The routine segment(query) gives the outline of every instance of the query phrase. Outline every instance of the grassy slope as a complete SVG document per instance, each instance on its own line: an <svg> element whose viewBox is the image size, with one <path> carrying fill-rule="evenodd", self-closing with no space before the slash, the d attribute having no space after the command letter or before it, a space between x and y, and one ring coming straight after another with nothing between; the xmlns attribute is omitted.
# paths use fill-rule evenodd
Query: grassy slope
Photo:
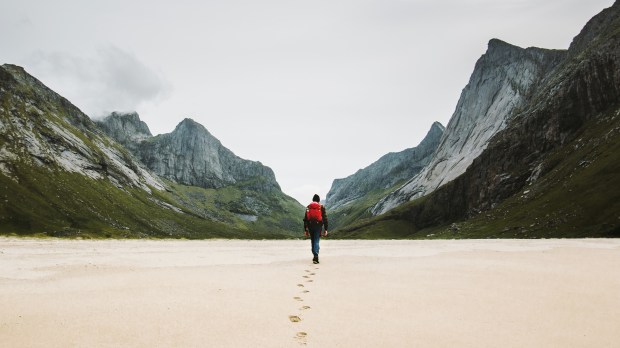
<svg viewBox="0 0 620 348"><path fill-rule="evenodd" d="M365 196L338 208L333 210L326 206L330 225L330 229L335 231L340 228L356 224L360 220L371 218L372 216L369 210L374 205L382 198L402 185L405 181L402 181L387 189L381 190L374 190L367 194Z"/></svg>
<svg viewBox="0 0 620 348"><path fill-rule="evenodd" d="M36 235L98 237L184 237L189 238L222 237L239 233L227 227L161 207L150 199L145 191L137 189L120 190L106 179L94 181L79 174L56 171L51 171L47 168L25 164L16 165L16 175L19 179L19 184L4 175L0 176L0 186L4 194L0 203L0 232L5 233L23 235Z"/></svg>
<svg viewBox="0 0 620 348"><path fill-rule="evenodd" d="M402 217L411 207L432 198L432 194L404 205L376 218L363 220L356 225L345 229L337 235L343 238L538 238L561 237L620 237L620 191L617 186L620 181L620 110L614 110L600 118L591 120L582 130L582 134L573 141L554 151L547 157L545 166L555 168L517 194L507 199L493 209L468 220L459 222L451 226L439 226L427 229L417 230Z"/></svg>
<svg viewBox="0 0 620 348"><path fill-rule="evenodd" d="M302 228L303 207L295 200L278 191L260 193L237 186L230 186L218 189L206 189L198 187L183 185L168 181L170 192L163 192L157 193L165 200L176 203L197 216L223 222L245 233L256 233L262 236L277 235L293 237L299 234ZM240 217L241 215L258 217L256 221L251 222L245 221Z"/></svg>
<svg viewBox="0 0 620 348"><path fill-rule="evenodd" d="M118 188L107 179L94 180L79 174L67 172L58 168L54 163L36 164L19 140L19 122L33 125L40 142L52 141L63 147L72 148L49 129L42 120L49 120L82 140L100 159L104 156L89 138L96 134L86 134L67 122L82 113L67 101L58 100L51 91L41 93L41 87L16 82L6 71L0 71L1 82L5 89L0 95L0 121L4 125L0 138L0 149L8 149L19 157L12 159L0 159L0 165L10 169L11 178L0 171L0 234L100 237L108 237L237 238L289 238L302 228L300 223L303 207L293 199L278 191L260 195L242 187L251 183L243 183L236 187L229 187L218 190L207 190L170 183L171 192L152 190L152 195L140 189L128 187ZM236 213L254 214L247 205L261 208L256 222L243 221ZM123 155L130 156L123 148L106 137L101 136L101 140L111 146L116 146ZM84 115L84 122L88 123L88 119ZM166 203L177 208L172 209Z"/></svg>
<svg viewBox="0 0 620 348"><path fill-rule="evenodd" d="M289 238L293 232L293 223L289 229L279 224L296 209L301 210L300 206L291 204L289 197L279 197L283 211L265 217L261 217L255 222L244 222L231 213L220 221L214 221L212 217L198 214L177 198L182 194L156 191L151 195L141 189L131 188L122 191L106 179L95 181L79 174L53 170L35 165L21 164L16 167L16 176L20 178L18 183L6 176L0 174L0 233L4 234L76 237L90 237L139 238L146 237L169 238ZM208 209L226 215L226 211L214 207L208 203ZM182 212L164 207L161 202L181 208ZM240 197L241 192L232 188L222 189ZM216 191L210 193L217 197L229 193ZM204 189L187 187L186 191L198 192Z"/></svg>

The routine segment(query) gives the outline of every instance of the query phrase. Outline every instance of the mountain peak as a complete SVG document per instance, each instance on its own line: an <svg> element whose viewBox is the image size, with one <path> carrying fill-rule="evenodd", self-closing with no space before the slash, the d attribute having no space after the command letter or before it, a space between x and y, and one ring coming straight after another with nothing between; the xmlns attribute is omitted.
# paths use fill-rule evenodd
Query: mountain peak
<svg viewBox="0 0 620 348"><path fill-rule="evenodd" d="M151 137L153 137L146 123L140 120L139 116L136 112L124 113L115 111L101 120L97 120L96 123L103 129L105 133L109 135L117 141L131 150L133 150L133 144Z"/></svg>
<svg viewBox="0 0 620 348"><path fill-rule="evenodd" d="M366 196L373 191L390 189L398 183L409 179L419 173L430 160L442 137L444 128L439 122L434 122L423 140L415 147L398 152L393 152L386 154L370 165L345 178L334 180L326 199L330 209L337 209L342 206L350 204Z"/></svg>
<svg viewBox="0 0 620 348"><path fill-rule="evenodd" d="M191 118L185 118L176 126L174 131L173 132L173 133L181 131L182 132L189 131L194 132L205 133L210 134L206 128L201 124L197 122Z"/></svg>
<svg viewBox="0 0 620 348"><path fill-rule="evenodd" d="M519 48L519 47L506 42L500 39L496 38L491 38L488 43L488 47L493 49L502 48Z"/></svg>
<svg viewBox="0 0 620 348"><path fill-rule="evenodd" d="M603 34L609 32L611 28L616 28L620 27L620 1L615 1L613 5L605 9L589 20L577 36L575 37L570 45L569 50L573 55L577 55L593 43L599 44L612 42L614 40L605 40Z"/></svg>
<svg viewBox="0 0 620 348"><path fill-rule="evenodd" d="M445 129L445 125L444 127L440 122L436 121L432 124L431 129L432 130L440 130L442 133Z"/></svg>
<svg viewBox="0 0 620 348"><path fill-rule="evenodd" d="M188 118L185 118L178 124L198 125L200 124L191 118L187 117Z"/></svg>

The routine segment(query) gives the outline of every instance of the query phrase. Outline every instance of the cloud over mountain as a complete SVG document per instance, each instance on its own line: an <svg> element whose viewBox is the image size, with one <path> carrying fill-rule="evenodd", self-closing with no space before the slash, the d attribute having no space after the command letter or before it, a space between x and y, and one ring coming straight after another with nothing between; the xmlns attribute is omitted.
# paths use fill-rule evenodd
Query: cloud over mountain
<svg viewBox="0 0 620 348"><path fill-rule="evenodd" d="M54 52L38 51L31 56L29 63L42 79L56 82L50 87L60 91L70 99L75 101L82 110L92 117L102 116L113 110L124 110L131 111L136 110L140 104L164 99L168 96L172 88L169 82L158 72L145 64L137 57L131 53L112 45L97 48L94 55L86 56L81 52Z"/></svg>

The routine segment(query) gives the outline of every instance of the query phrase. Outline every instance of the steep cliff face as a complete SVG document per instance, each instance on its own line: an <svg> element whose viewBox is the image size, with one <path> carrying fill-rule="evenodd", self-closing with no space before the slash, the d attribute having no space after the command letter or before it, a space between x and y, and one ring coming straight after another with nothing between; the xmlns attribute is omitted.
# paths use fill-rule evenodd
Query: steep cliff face
<svg viewBox="0 0 620 348"><path fill-rule="evenodd" d="M563 59L566 55L565 51L531 48L523 49L493 38L489 43L487 51L477 62L468 84L463 90L455 110L432 160L422 171L403 186L380 201L372 210L374 215L383 213L401 204L429 193L462 174L466 169L482 152L487 146L490 139L505 127L513 112L524 105L544 79Z"/></svg>
<svg viewBox="0 0 620 348"><path fill-rule="evenodd" d="M100 122L102 128L111 136L131 150L150 170L163 177L185 185L197 186L205 188L219 188L231 185L237 185L245 188L264 192L275 190L280 190L273 171L259 162L242 159L221 144L219 140L209 133L205 127L189 118L179 123L173 132L152 137L145 124L139 119L138 114L112 114Z"/></svg>
<svg viewBox="0 0 620 348"><path fill-rule="evenodd" d="M412 177L422 170L429 162L439 143L445 128L439 122L435 122L421 143L416 147L407 149L400 152L387 154L367 167L359 170L354 174L346 178L334 180L331 188L327 195L325 204L331 210L335 210L344 205L353 203L357 200L364 197L369 193L376 190L384 190L390 188L396 184Z"/></svg>
<svg viewBox="0 0 620 348"><path fill-rule="evenodd" d="M471 164L463 174L422 199L404 205L365 225L354 228L350 232L385 226L398 226L407 230L410 235L424 229L459 222L466 228L469 221L476 222L470 233L487 229L487 236L523 237L552 236L620 236L620 192L614 188L620 176L620 2L616 3L593 18L573 41L564 60L543 79L533 95L514 114L505 128L493 137L486 148ZM459 231L458 225L454 224L453 233Z"/></svg>
<svg viewBox="0 0 620 348"><path fill-rule="evenodd" d="M98 126L67 100L46 87L19 67L4 64L0 69L0 235L9 233L64 237L106 237L259 238L287 237L298 227L303 208L298 202L279 191L271 170L255 162L241 160L224 148L201 126L190 120L184 121L172 134L162 137L151 137L147 127L141 122L136 114L111 116ZM163 179L151 171L125 148L100 130L102 124L123 143L138 150L141 143L153 147L160 155L153 154L152 158L175 161L170 167L179 162L198 176L209 170L204 163L215 161L221 170L213 174L215 182L235 184L217 190L185 185ZM199 151L217 151L212 159ZM182 171L170 171L171 175L187 175ZM258 193L254 186L265 190ZM169 155L176 150L177 156Z"/></svg>
<svg viewBox="0 0 620 348"><path fill-rule="evenodd" d="M95 124L74 105L48 88L21 68L13 65L6 64L0 67L0 86L2 94L2 107L0 111L0 134L2 138L2 148L0 152L0 168L4 174L17 179L12 170L21 163L40 166L54 171L61 170L80 174L93 179L106 179L118 186L129 186L138 187L150 192L149 186L161 191L164 187L160 180L149 172L124 149L100 132Z"/></svg>
<svg viewBox="0 0 620 348"><path fill-rule="evenodd" d="M133 152L136 152L139 143L152 137L152 135L146 123L140 120L138 113L122 113L114 112L101 120L96 120L97 125L108 135L110 136L126 148Z"/></svg>

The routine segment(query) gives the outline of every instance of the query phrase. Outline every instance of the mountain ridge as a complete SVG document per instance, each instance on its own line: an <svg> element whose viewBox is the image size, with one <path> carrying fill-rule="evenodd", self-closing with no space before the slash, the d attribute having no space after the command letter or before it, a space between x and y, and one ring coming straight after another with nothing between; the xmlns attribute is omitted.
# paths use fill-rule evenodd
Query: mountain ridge
<svg viewBox="0 0 620 348"><path fill-rule="evenodd" d="M617 0L613 6L604 10L589 21L574 40L565 57L543 80L527 102L515 111L505 127L491 138L487 147L471 164L464 173L427 195L404 204L374 218L363 221L342 230L343 235L349 238L371 238L375 235L407 238L520 238L561 237L620 237L620 192L610 189L620 178L620 22L620 4Z"/></svg>
<svg viewBox="0 0 620 348"><path fill-rule="evenodd" d="M137 126L142 122L137 113L123 114L112 114L98 122L103 130L118 141L123 144L143 163L151 170L161 176L182 184L207 188L220 188L230 185L244 184L247 188L264 192L273 190L282 191L275 178L275 174L272 169L257 161L246 160L241 158L228 149L201 124L190 118L186 118L179 122L172 132L153 136L146 136L144 129L140 132L133 135L124 134L125 129L138 131ZM132 126L126 128L121 128L128 124Z"/></svg>
<svg viewBox="0 0 620 348"><path fill-rule="evenodd" d="M513 112L523 105L534 92L549 71L554 69L567 52L560 50L550 50L532 47L524 49L497 39L490 39L487 50L476 63L468 84L464 87L454 112L447 126L434 157L424 169L400 188L382 199L371 209L374 215L382 214L399 205L430 193L463 173L472 162L486 147L490 139L505 127Z"/></svg>
<svg viewBox="0 0 620 348"><path fill-rule="evenodd" d="M65 237L98 238L290 238L297 227L303 207L293 199L283 194L270 178L246 177L225 187L207 188L183 185L154 173L124 146L107 135L86 114L18 66L6 64L0 67L0 198L0 233L7 234ZM115 121L126 144L152 139L147 125L140 122L137 113L127 117L126 123ZM198 129L198 135L207 131L201 126L192 125L187 120L180 129L187 126ZM267 187L266 191L257 191L252 187Z"/></svg>
<svg viewBox="0 0 620 348"><path fill-rule="evenodd" d="M427 163L430 159L431 154L435 151L445 127L438 122L434 122L421 142L415 147L406 149L399 152L394 152L388 153L366 167L345 178L334 180L326 198L325 204L331 210L338 209L341 205L349 204L364 196L369 192L376 189L386 189L391 187L397 183L412 176L421 170Z"/></svg>

